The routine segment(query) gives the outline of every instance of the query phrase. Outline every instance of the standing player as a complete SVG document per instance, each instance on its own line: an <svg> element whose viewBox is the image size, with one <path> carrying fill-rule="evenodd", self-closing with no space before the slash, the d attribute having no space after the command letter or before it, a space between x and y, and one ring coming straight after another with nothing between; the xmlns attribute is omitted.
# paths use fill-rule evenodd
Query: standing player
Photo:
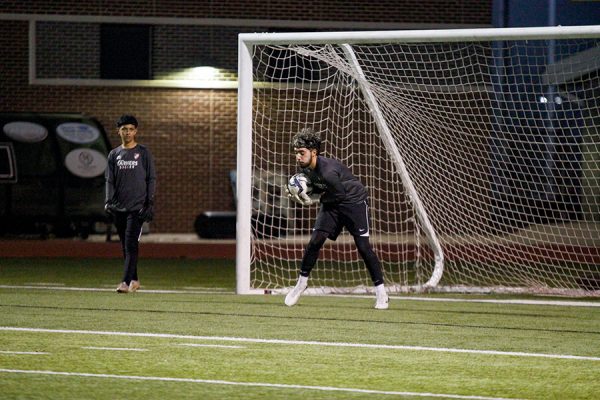
<svg viewBox="0 0 600 400"><path fill-rule="evenodd" d="M134 116L124 114L117 122L118 134L121 139L121 145L111 150L108 156L108 166L105 173L106 183L106 196L105 211L113 217L121 244L124 258L124 272L122 281L117 288L117 292L121 293L134 292L140 287L137 271L139 241L141 236L143 222L150 222L153 218L153 208L155 189L155 171L153 158L148 148L136 142L138 122Z"/></svg>
<svg viewBox="0 0 600 400"><path fill-rule="evenodd" d="M313 184L313 193L320 194L321 207L317 217L309 243L305 249L301 264L298 282L285 298L285 304L289 306L295 305L306 288L310 272L315 265L322 247L327 238L335 241L345 226L353 237L358 251L365 263L376 290L375 309L387 309L389 300L385 290L382 269L378 258L371 246L369 240L368 194L366 189L347 167L337 160L320 156L321 139L311 128L305 128L295 135L292 141L297 163ZM310 205L320 201L302 193L296 197L288 192L289 198L303 205Z"/></svg>

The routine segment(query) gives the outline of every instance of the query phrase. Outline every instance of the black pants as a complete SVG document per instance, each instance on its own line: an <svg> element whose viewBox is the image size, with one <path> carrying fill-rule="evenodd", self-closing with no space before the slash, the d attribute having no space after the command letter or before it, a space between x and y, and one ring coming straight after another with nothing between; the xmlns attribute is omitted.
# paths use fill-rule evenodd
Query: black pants
<svg viewBox="0 0 600 400"><path fill-rule="evenodd" d="M376 254L371 247L368 237L353 236L357 249L365 264L375 287L384 283L383 273L380 262ZM322 247L330 234L324 231L314 230L312 234L309 242L305 249L301 264L300 276L308 277L310 273L315 265Z"/></svg>
<svg viewBox="0 0 600 400"><path fill-rule="evenodd" d="M322 204L316 220L314 229L309 242L305 250L301 265L300 275L308 277L316 262L319 256L320 250L327 239L336 240L344 227L352 234L358 251L365 263L371 277L372 281L375 286L384 283L383 273L380 262L369 241L369 220L368 203L365 201L353 204Z"/></svg>
<svg viewBox="0 0 600 400"><path fill-rule="evenodd" d="M137 270L138 252L143 222L139 217L139 211L134 211L130 212L117 212L115 216L115 224L122 248L124 259L124 272L122 281L128 284L133 280L138 280Z"/></svg>

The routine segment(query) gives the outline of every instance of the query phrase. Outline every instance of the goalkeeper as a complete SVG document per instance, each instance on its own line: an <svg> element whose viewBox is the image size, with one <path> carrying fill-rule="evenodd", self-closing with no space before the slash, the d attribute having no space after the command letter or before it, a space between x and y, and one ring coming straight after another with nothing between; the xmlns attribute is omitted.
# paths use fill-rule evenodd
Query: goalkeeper
<svg viewBox="0 0 600 400"><path fill-rule="evenodd" d="M121 283L117 286L117 292L121 293L134 292L140 287L137 271L139 240L141 236L143 223L153 220L153 208L155 189L155 169L152 155L147 147L136 142L138 122L134 116L124 114L117 122L118 134L121 140L121 145L111 150L108 156L108 165L105 172L106 184L106 196L105 211L114 221L121 244L124 258L124 271Z"/></svg>
<svg viewBox="0 0 600 400"><path fill-rule="evenodd" d="M320 250L327 239L336 240L344 227L348 230L353 237L358 251L365 263L376 290L375 309L387 309L389 300L385 290L382 270L379 259L373 250L369 241L368 193L365 187L352 173L350 169L337 160L319 155L321 146L321 139L311 128L305 128L293 137L292 143L297 163L303 173L307 175L313 186L313 194L320 194L320 198L310 197L303 192L295 196L288 191L289 198L303 205L310 205L320 202L322 207L318 213L311 237L305 249L301 263L298 282L285 298L285 304L289 306L295 305L306 288L309 276L319 256Z"/></svg>

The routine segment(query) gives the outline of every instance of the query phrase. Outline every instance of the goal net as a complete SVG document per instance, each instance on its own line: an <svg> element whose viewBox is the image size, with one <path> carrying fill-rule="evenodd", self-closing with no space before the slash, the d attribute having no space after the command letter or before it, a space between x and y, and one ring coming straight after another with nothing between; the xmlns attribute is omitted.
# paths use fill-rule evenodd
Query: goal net
<svg viewBox="0 0 600 400"><path fill-rule="evenodd" d="M480 30L276 34L240 34L238 161L237 292L285 291L295 284L304 247L307 243L319 206L303 207L289 202L281 187L297 169L290 139L303 127L313 127L324 139L322 155L342 160L367 187L370 195L371 242L381 261L389 292L402 292L423 290L546 293L577 295L600 295L600 54L600 26L579 27L486 29ZM328 240L312 273L309 288L321 292L371 292L370 278L349 234L345 231L335 242Z"/></svg>

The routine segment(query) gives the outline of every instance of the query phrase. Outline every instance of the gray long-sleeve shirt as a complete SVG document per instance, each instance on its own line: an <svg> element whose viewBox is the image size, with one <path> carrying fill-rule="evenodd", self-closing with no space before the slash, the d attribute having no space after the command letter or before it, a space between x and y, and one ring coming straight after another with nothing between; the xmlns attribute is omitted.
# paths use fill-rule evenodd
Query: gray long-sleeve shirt
<svg viewBox="0 0 600 400"><path fill-rule="evenodd" d="M149 201L153 201L155 192L156 182L154 163L153 158L148 148L143 145L137 144L133 149L126 149L120 146L111 150L108 156L108 165L105 172L106 184L106 202L113 202L117 208L124 209L128 211L134 211L142 209Z"/></svg>

